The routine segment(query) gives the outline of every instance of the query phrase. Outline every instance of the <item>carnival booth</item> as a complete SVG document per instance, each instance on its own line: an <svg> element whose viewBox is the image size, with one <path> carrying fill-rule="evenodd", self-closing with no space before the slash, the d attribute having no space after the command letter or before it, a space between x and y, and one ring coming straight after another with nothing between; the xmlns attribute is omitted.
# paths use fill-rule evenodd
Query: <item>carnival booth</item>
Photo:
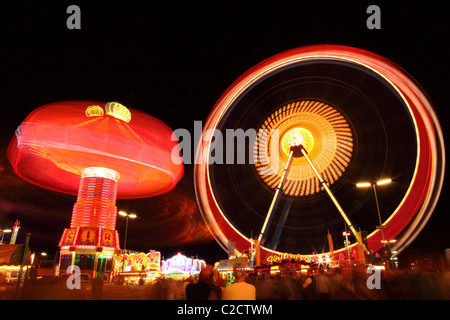
<svg viewBox="0 0 450 320"><path fill-rule="evenodd" d="M19 273L22 255L24 254L25 244L2 244L0 247L0 283L7 283L16 281ZM27 247L27 256L23 258L26 265L23 266L23 271L27 268L30 261L30 251Z"/></svg>
<svg viewBox="0 0 450 320"><path fill-rule="evenodd" d="M193 257L189 258L179 253L173 257L162 262L162 275L167 279L183 280L191 276L197 276L202 269L206 267L206 264L204 260L194 259Z"/></svg>
<svg viewBox="0 0 450 320"><path fill-rule="evenodd" d="M75 228L66 228L59 244L60 248L60 255L59 268L61 276L67 276L66 270L71 266L76 265L80 268L82 281L88 281L93 278L102 278L106 281L111 281L113 269L115 259L119 251L119 240L117 231L100 228L88 228L79 227Z"/></svg>
<svg viewBox="0 0 450 320"><path fill-rule="evenodd" d="M131 251L127 250L127 254L123 255L119 255L116 257L115 270L114 274L116 275L117 280L121 283L123 282L127 284L148 284L153 282L161 276L161 254L159 251L151 250L147 253Z"/></svg>
<svg viewBox="0 0 450 320"><path fill-rule="evenodd" d="M233 269L235 264L239 264L244 265L247 271L251 271L254 269L249 265L249 261L248 257L239 257L241 258L237 258L221 260L217 263L216 264L216 268L221 278L227 285L232 283L234 282Z"/></svg>

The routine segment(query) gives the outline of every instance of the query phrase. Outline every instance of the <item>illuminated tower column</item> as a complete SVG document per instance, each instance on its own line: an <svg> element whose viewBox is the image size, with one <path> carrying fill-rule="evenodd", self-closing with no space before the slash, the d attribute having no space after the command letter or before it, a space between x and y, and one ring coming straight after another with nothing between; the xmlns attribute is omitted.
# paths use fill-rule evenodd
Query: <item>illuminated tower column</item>
<svg viewBox="0 0 450 320"><path fill-rule="evenodd" d="M82 170L80 184L77 201L74 206L70 228L80 227L103 228L113 230L115 229L117 213L116 201L118 182L120 174L114 170L100 167L90 167Z"/></svg>
<svg viewBox="0 0 450 320"><path fill-rule="evenodd" d="M10 240L10 244L15 244L19 228L20 228L20 224L19 220L16 220L13 228L13 232Z"/></svg>
<svg viewBox="0 0 450 320"><path fill-rule="evenodd" d="M67 264L61 262L69 256L69 266L78 265L82 258L89 262L82 264L84 272L94 277L102 278L107 271L110 275L113 270L113 262L115 258L116 251L119 247L119 241L117 232L115 229L117 216L116 197L117 199L118 182L120 175L117 171L102 167L88 167L82 170L77 199L76 203L74 204L70 228L65 230L62 237L59 245L61 249L60 259L60 264L64 265L63 272ZM106 268L107 260L111 261L110 267Z"/></svg>

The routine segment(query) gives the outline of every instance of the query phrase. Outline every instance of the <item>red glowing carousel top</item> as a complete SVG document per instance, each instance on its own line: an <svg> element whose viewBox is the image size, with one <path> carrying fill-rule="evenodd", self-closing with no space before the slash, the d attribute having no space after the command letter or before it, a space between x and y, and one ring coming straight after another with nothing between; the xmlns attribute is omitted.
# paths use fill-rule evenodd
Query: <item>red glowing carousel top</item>
<svg viewBox="0 0 450 320"><path fill-rule="evenodd" d="M176 139L172 140L172 130L163 122L143 112L129 108L115 102L108 103L92 101L65 101L47 104L33 111L18 128L8 148L7 156L15 172L24 179L30 182L49 189L70 194L77 194L82 170L88 167L101 167L115 170L120 174L117 197L122 198L137 198L153 196L171 190L181 178L183 174L183 164L175 164L171 159L172 152L178 155L179 148Z"/></svg>

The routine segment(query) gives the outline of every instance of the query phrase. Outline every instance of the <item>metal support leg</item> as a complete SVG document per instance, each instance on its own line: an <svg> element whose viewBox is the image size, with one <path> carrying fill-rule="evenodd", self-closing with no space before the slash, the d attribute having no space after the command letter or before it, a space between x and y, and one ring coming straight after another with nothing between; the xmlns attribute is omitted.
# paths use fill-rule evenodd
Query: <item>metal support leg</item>
<svg viewBox="0 0 450 320"><path fill-rule="evenodd" d="M289 197L286 201L282 212L276 229L270 246L273 250L275 250L279 243L282 231L283 230L289 213L292 205L293 199L292 197Z"/></svg>
<svg viewBox="0 0 450 320"><path fill-rule="evenodd" d="M286 164L283 171L280 181L278 185L274 196L271 204L268 211L267 215L260 233L258 239L261 245L263 245L267 237L268 230L272 219L282 193L285 180L291 164L293 156L294 151L291 151Z"/></svg>
<svg viewBox="0 0 450 320"><path fill-rule="evenodd" d="M324 188L330 197L348 226L360 245L366 253L366 254L370 255L371 254L370 250L366 247L362 240L362 239L353 226L343 210L339 204L329 188L328 187L325 180L322 177L318 171L309 157L306 151L302 146L301 148L301 152L313 170L315 174L319 180L320 183Z"/></svg>

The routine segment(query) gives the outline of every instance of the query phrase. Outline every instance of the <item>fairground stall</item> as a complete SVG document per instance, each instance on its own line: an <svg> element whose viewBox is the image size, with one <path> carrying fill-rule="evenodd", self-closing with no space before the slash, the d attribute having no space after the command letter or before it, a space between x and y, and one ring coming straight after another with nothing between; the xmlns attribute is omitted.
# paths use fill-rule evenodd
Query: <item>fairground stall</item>
<svg viewBox="0 0 450 320"><path fill-rule="evenodd" d="M115 261L115 279L118 283L135 284L148 284L153 282L161 276L161 254L159 251L151 250L147 253L127 250L127 254L123 255L122 254L117 256Z"/></svg>
<svg viewBox="0 0 450 320"><path fill-rule="evenodd" d="M0 247L0 284L5 283L16 282L20 269L21 259L25 249L25 244L2 244ZM30 263L30 251L28 247L27 251L27 255L24 260L25 263L23 267L24 272L28 267L28 263Z"/></svg>
<svg viewBox="0 0 450 320"><path fill-rule="evenodd" d="M230 284L234 282L233 269L235 264L245 265L245 269L249 272L254 270L253 269L249 264L249 260L248 257L239 257L241 258L236 258L221 260L220 261L216 263L215 267L217 270L221 278L226 284Z"/></svg>
<svg viewBox="0 0 450 320"><path fill-rule="evenodd" d="M264 278L284 276L288 276L292 277L295 276L299 276L302 274L306 274L307 270L317 268L317 266L307 262L302 262L294 260L282 260L271 264L264 264L255 268L250 274L257 278Z"/></svg>
<svg viewBox="0 0 450 320"><path fill-rule="evenodd" d="M202 269L206 267L206 261L198 259L193 257L189 258L183 255L179 251L179 253L171 258L164 261L162 261L162 275L167 279L183 280L191 276L197 276Z"/></svg>
<svg viewBox="0 0 450 320"><path fill-rule="evenodd" d="M67 275L66 272L69 267L75 265L80 268L81 275L81 279L87 281L93 278L102 278L106 281L111 281L114 264L114 260L120 251L119 246L119 239L117 231L100 228L88 228L79 227L75 228L69 228L65 229L63 236L60 242L60 252L59 271L60 275Z"/></svg>

